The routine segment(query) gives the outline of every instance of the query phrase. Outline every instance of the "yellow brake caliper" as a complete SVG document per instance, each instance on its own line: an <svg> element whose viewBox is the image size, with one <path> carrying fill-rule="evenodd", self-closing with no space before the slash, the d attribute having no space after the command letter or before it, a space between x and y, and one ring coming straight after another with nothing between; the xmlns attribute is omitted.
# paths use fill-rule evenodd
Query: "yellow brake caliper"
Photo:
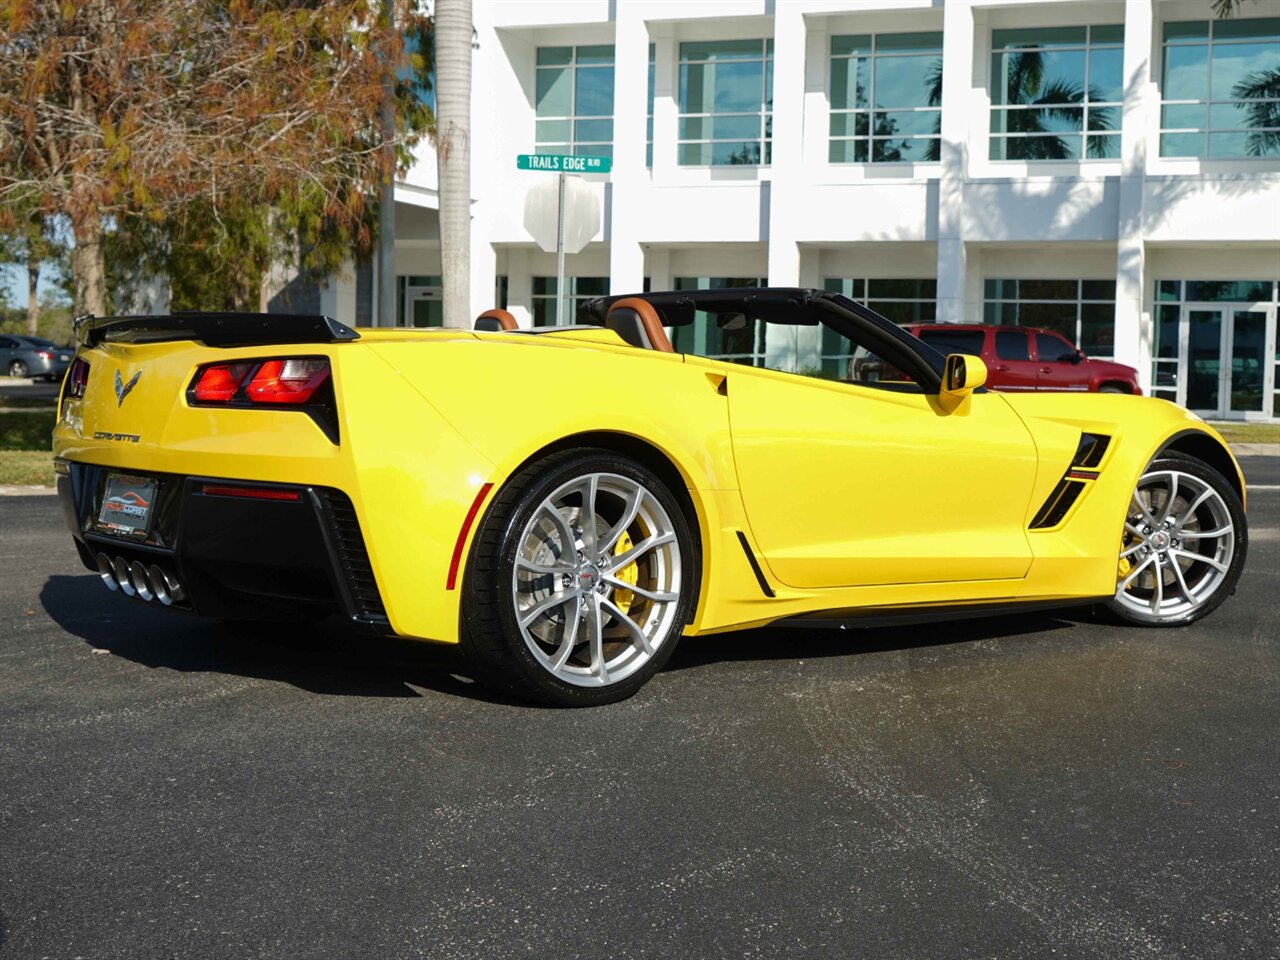
<svg viewBox="0 0 1280 960"><path fill-rule="evenodd" d="M635 595L632 591L616 587L612 595L612 601L624 614L628 614ZM615 574L617 579L632 585L637 584L639 573L637 565L633 562ZM624 531L618 539L613 552L615 557L621 556L633 547L633 542L628 532Z"/></svg>

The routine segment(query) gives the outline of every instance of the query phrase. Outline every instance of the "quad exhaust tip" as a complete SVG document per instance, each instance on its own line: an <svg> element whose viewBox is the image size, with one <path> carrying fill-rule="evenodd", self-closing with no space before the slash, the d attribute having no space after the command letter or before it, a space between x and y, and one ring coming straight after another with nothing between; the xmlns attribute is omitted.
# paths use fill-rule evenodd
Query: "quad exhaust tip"
<svg viewBox="0 0 1280 960"><path fill-rule="evenodd" d="M96 559L99 576L106 587L111 591L119 591L130 597L136 596L147 602L158 601L165 607L185 599L185 593L176 575L155 564L147 566L140 561L128 561L122 557L109 558L105 553L97 553Z"/></svg>

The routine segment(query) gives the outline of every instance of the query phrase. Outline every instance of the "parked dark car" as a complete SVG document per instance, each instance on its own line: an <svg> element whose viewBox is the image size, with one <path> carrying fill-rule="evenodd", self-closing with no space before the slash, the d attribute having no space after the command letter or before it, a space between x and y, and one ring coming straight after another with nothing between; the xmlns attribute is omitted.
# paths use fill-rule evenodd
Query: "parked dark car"
<svg viewBox="0 0 1280 960"><path fill-rule="evenodd" d="M12 377L29 377L53 381L60 380L64 375L74 356L74 348L60 347L46 339L24 335L0 334L0 371Z"/></svg>
<svg viewBox="0 0 1280 960"><path fill-rule="evenodd" d="M1134 367L1113 362L1091 359L1057 332L1033 327L966 324L918 324L903 327L943 354L961 353L979 356L988 368L987 386L996 390L1021 392L1042 391L1078 391L1141 394Z"/></svg>

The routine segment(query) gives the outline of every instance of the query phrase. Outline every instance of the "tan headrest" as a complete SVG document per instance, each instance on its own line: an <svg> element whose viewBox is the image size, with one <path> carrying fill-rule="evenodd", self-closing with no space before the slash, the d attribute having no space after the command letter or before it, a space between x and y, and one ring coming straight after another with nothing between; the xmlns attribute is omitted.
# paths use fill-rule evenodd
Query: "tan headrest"
<svg viewBox="0 0 1280 960"><path fill-rule="evenodd" d="M484 311L476 318L474 329L483 332L495 332L515 330L518 326L517 321L511 313L503 309L495 308Z"/></svg>
<svg viewBox="0 0 1280 960"><path fill-rule="evenodd" d="M610 307L605 319L606 328L613 329L627 342L634 346L665 352L675 352L655 309L646 301L637 297L629 297L614 302Z"/></svg>

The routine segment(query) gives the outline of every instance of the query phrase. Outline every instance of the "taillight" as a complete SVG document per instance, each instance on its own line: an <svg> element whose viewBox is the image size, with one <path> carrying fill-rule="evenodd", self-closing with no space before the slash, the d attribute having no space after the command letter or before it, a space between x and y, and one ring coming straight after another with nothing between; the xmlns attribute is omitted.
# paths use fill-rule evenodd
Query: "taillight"
<svg viewBox="0 0 1280 960"><path fill-rule="evenodd" d="M54 360L55 354L49 351L45 350L37 351L37 356L42 359L47 360Z"/></svg>
<svg viewBox="0 0 1280 960"><path fill-rule="evenodd" d="M254 367L253 363L232 363L211 365L202 369L198 376L193 389L194 400L199 403L224 403L234 399L242 384Z"/></svg>
<svg viewBox="0 0 1280 960"><path fill-rule="evenodd" d="M70 366L67 376L64 397L68 399L79 399L83 397L87 384L90 368L90 364L83 359L77 357Z"/></svg>
<svg viewBox="0 0 1280 960"><path fill-rule="evenodd" d="M188 398L196 404L277 405L301 406L309 403L330 377L329 360L321 358L279 358L207 365L199 369Z"/></svg>
<svg viewBox="0 0 1280 960"><path fill-rule="evenodd" d="M321 359L287 359L283 360L270 360L260 365L245 390L247 396L252 402L298 405L307 403L329 377L328 361Z"/></svg>
<svg viewBox="0 0 1280 960"><path fill-rule="evenodd" d="M216 406L240 408L292 408L307 412L335 445L339 442L337 413L329 360L322 357L288 357L244 360L204 365L198 368L187 392L187 402L193 406Z"/></svg>

